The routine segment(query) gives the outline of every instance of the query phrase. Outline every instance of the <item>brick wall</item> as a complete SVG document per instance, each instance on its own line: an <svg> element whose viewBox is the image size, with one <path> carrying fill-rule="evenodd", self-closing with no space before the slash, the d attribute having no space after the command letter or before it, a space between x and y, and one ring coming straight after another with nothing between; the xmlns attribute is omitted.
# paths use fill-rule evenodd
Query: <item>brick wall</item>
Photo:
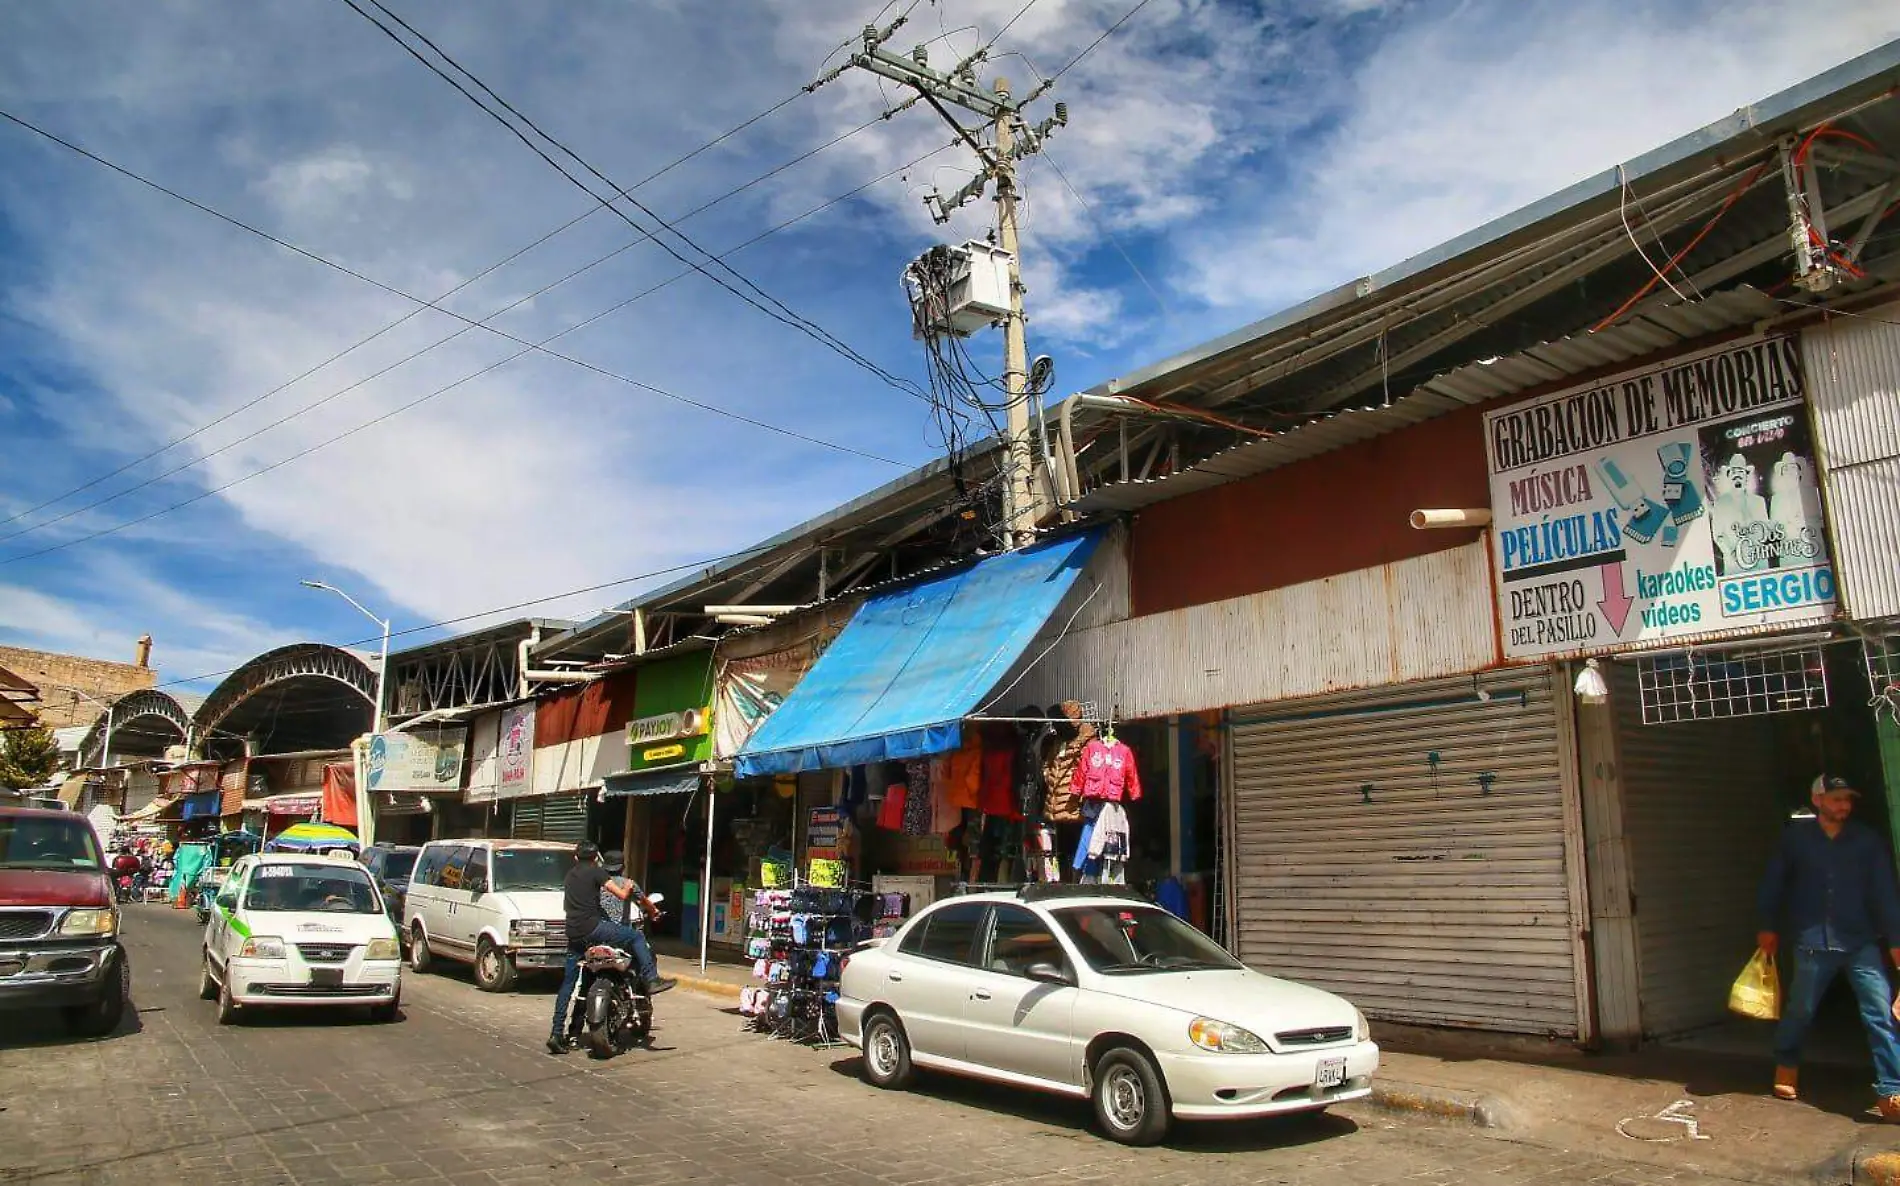
<svg viewBox="0 0 1900 1186"><path fill-rule="evenodd" d="M72 688L103 701L128 693L156 685L157 671L130 663L119 663L5 646L0 646L0 665L39 688L41 721L50 728L90 724L104 711L99 704L73 694Z"/></svg>

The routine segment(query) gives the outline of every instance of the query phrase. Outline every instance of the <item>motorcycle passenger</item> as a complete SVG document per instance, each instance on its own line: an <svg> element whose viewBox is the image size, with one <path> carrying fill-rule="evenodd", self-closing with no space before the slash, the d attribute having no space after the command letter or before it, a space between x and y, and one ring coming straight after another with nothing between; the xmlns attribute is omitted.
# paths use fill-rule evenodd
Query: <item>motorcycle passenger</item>
<svg viewBox="0 0 1900 1186"><path fill-rule="evenodd" d="M649 996L671 989L677 981L659 977L657 961L644 935L636 928L609 919L601 907L604 898L625 904L634 899L651 918L658 912L630 880L616 876L602 865L600 850L593 844L585 841L575 847L576 862L564 880L564 919L568 950L563 980L556 997L547 1050L552 1054L563 1054L568 1048L565 1039L569 1009L579 977L581 960L589 946L606 945L630 952Z"/></svg>

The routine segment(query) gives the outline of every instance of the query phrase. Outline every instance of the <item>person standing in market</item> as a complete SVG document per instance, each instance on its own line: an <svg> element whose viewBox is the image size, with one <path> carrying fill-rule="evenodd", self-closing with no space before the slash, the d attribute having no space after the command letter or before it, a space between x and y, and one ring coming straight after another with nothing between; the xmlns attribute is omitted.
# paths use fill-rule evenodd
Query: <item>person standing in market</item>
<svg viewBox="0 0 1900 1186"><path fill-rule="evenodd" d="M1846 779L1823 774L1810 787L1814 816L1792 820L1784 831L1759 890L1759 948L1773 956L1785 932L1794 944L1794 969L1775 1035L1775 1097L1797 1099L1801 1048L1821 998L1837 976L1844 973L1855 995L1873 1058L1878 1113L1885 1122L1900 1122L1900 1034L1894 1018L1892 991L1884 963L1900 968L1900 887L1896 886L1892 857L1873 830L1850 819L1859 794Z"/></svg>

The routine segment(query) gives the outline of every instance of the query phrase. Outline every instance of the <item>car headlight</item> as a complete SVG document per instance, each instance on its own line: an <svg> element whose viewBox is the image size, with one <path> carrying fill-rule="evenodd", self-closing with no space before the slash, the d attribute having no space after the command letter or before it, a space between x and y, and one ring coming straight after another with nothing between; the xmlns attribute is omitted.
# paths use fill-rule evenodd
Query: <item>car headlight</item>
<svg viewBox="0 0 1900 1186"><path fill-rule="evenodd" d="M547 931L547 924L545 920L523 919L512 920L511 924L518 934L527 935L545 935Z"/></svg>
<svg viewBox="0 0 1900 1186"><path fill-rule="evenodd" d="M100 936L114 934L117 926L117 914L114 908L95 908L91 909L75 909L68 911L59 928L59 934L63 936Z"/></svg>
<svg viewBox="0 0 1900 1186"><path fill-rule="evenodd" d="M1370 1023L1362 1011L1355 1009L1355 1040L1359 1042L1368 1042L1371 1038Z"/></svg>
<svg viewBox="0 0 1900 1186"><path fill-rule="evenodd" d="M366 946L364 958L368 960L379 960L386 961L395 960L400 958L397 940L393 938L372 939Z"/></svg>
<svg viewBox="0 0 1900 1186"><path fill-rule="evenodd" d="M1262 1039L1244 1028L1207 1017L1198 1017L1189 1026L1189 1038L1198 1047L1215 1053L1260 1054L1269 1053L1269 1049Z"/></svg>
<svg viewBox="0 0 1900 1186"><path fill-rule="evenodd" d="M283 942L280 938L265 936L253 936L245 941L237 954L242 958L275 959L285 958L286 954Z"/></svg>

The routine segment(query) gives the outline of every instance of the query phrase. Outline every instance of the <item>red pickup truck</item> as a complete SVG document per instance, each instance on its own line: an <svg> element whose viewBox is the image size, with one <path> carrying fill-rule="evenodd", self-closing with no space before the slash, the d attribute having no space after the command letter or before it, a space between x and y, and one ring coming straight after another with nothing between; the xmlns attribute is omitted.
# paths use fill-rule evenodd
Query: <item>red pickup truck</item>
<svg viewBox="0 0 1900 1186"><path fill-rule="evenodd" d="M99 841L88 819L70 812L0 805L0 1010L59 1008L70 1031L89 1036L107 1035L118 1027L129 999L130 968L119 940L120 917Z"/></svg>

